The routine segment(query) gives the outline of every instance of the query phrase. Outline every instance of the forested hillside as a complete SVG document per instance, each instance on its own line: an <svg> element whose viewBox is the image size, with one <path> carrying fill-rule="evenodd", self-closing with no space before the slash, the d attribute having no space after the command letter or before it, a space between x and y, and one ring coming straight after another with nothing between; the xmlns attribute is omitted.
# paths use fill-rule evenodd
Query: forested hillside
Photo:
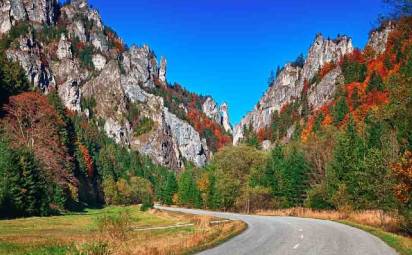
<svg viewBox="0 0 412 255"><path fill-rule="evenodd" d="M86 207L99 207L112 204L134 204L143 203L143 209L151 207L154 200L163 196L165 188L176 180L175 172L192 165L202 167L218 149L231 142L231 131L226 108L218 108L216 103L210 96L201 96L188 91L179 84L169 85L166 76L166 59L162 58L159 65L155 53L147 46L127 46L113 29L103 23L97 10L92 8L85 0L59 2L54 0L38 1L8 1L1 2L0 40L0 217L8 217L57 214L72 210L80 210Z"/></svg>

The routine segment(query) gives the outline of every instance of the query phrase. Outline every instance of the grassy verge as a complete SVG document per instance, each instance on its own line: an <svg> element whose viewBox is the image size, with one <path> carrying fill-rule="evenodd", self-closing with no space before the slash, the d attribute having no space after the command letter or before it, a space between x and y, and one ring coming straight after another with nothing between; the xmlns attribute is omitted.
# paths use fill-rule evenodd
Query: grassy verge
<svg viewBox="0 0 412 255"><path fill-rule="evenodd" d="M384 231L383 230L378 228L355 223L345 220L341 221L338 221L338 222L354 227L358 228L370 233L371 234L376 236L382 240L397 251L400 255L412 255L412 239L402 236Z"/></svg>
<svg viewBox="0 0 412 255"><path fill-rule="evenodd" d="M223 243L240 234L245 231L248 227L247 224L241 221L234 221L227 232L219 233L217 237L213 238L210 240L201 245L187 250L184 254L188 254L186 255L192 254L215 247Z"/></svg>
<svg viewBox="0 0 412 255"><path fill-rule="evenodd" d="M135 206L127 207L109 207L97 210L88 210L83 213L76 213L53 217L35 217L11 220L0 220L0 255L6 254L19 255L38 255L49 254L56 255L67 254L72 255L95 254L103 255L114 254L187 254L216 245L244 230L246 224L236 221L213 225L209 222L217 219L210 217L196 216L153 210L146 212L142 212ZM137 229L180 225L189 224L188 226L135 231Z"/></svg>

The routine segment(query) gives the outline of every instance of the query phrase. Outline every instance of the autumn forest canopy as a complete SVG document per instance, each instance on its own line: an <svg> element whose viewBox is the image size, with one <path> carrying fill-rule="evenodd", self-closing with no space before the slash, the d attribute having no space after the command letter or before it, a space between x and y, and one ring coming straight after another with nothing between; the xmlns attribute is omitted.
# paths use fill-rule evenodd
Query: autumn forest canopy
<svg viewBox="0 0 412 255"><path fill-rule="evenodd" d="M394 9L392 15L383 19L378 30L392 25L385 51L381 55L369 47L355 50L338 61L324 64L312 80L306 81L301 95L272 114L269 126L256 131L250 126L244 125L244 137L239 146L231 146L232 136L204 114L201 106L205 98L189 92L179 85L155 86L153 94L162 97L170 111L190 123L205 140L214 154L208 164L202 169L187 161L184 170L175 171L154 163L147 157L117 143L104 133L104 121L93 113L96 102L94 98L82 98L82 108L89 110L87 114L66 109L56 90L44 93L28 80L22 67L6 57L6 50L22 35L31 29L25 24L16 25L0 41L0 218L52 215L106 205L142 204L142 209L151 208L155 200L168 205L246 212L284 208L305 207L320 210L377 210L398 216L401 231L411 234L412 224L412 7L411 1L388 1ZM344 81L336 90L333 100L318 109L309 109L307 92L336 67L341 67ZM141 117L137 108L130 102L128 118L138 136L147 133L156 124L150 119ZM74 52L86 67L91 64L87 46L77 42ZM51 43L61 31L52 29L37 31L39 37ZM121 52L125 49L111 29L112 50ZM263 141L270 141L274 146L268 151L261 150ZM284 142L291 126L295 127L288 143Z"/></svg>

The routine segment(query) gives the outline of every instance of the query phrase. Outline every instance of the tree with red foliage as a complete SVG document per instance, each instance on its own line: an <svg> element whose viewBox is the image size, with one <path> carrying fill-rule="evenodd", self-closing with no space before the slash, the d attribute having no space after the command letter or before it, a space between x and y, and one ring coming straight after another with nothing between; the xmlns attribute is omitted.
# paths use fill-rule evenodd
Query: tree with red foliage
<svg viewBox="0 0 412 255"><path fill-rule="evenodd" d="M44 170L46 175L52 180L60 184L65 185L69 181L74 184L75 180L71 172L72 165L71 164L72 160L67 152L67 148L63 145L62 140L59 134L59 125L65 125L59 117L56 111L49 103L46 97L36 92L26 92L15 96L10 97L9 102L4 108L6 115L1 121L1 125L10 139L11 145L15 148L27 148L32 151Z"/></svg>

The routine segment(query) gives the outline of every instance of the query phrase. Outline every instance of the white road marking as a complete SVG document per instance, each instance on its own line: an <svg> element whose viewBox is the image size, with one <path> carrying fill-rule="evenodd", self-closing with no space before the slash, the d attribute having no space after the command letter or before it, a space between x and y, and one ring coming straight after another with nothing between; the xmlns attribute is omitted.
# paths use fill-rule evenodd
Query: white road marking
<svg viewBox="0 0 412 255"><path fill-rule="evenodd" d="M300 237L302 240L304 237L304 235L302 233Z"/></svg>
<svg viewBox="0 0 412 255"><path fill-rule="evenodd" d="M293 247L293 249L297 249L300 245L299 243L297 244Z"/></svg>
<svg viewBox="0 0 412 255"><path fill-rule="evenodd" d="M299 232L303 232L303 229L299 229Z"/></svg>

